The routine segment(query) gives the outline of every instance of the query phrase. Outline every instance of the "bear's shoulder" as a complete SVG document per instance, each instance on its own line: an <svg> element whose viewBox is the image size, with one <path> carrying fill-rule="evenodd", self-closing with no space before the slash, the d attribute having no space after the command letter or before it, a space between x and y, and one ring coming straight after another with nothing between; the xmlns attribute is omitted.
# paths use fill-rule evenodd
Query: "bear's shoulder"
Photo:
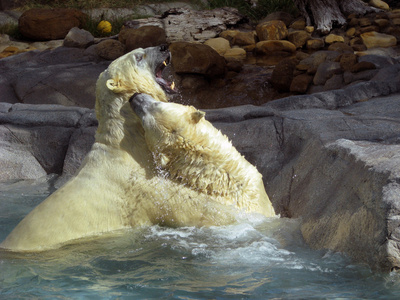
<svg viewBox="0 0 400 300"><path fill-rule="evenodd" d="M252 165L235 149L230 140L209 122L203 119L195 126L188 125L188 128L179 133L172 134L155 148L154 155L157 164L160 168L170 179L186 185L193 189L206 194L217 196L229 196L233 198L241 197L245 193L251 193L251 182L256 177L262 177L253 165Z"/></svg>

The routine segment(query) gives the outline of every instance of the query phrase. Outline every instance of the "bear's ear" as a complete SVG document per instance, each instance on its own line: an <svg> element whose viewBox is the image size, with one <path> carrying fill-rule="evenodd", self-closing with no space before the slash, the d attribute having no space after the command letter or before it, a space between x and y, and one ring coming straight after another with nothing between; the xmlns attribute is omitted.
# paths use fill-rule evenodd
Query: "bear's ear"
<svg viewBox="0 0 400 300"><path fill-rule="evenodd" d="M113 79L109 79L108 81L107 79L106 85L109 90L114 91L117 89L118 89L119 85L119 82L117 82Z"/></svg>
<svg viewBox="0 0 400 300"><path fill-rule="evenodd" d="M191 119L195 124L197 123L205 116L205 112L197 110L194 113L193 111L191 115Z"/></svg>
<svg viewBox="0 0 400 300"><path fill-rule="evenodd" d="M146 58L146 54L138 53L134 53L134 56L137 64L138 63L143 59Z"/></svg>

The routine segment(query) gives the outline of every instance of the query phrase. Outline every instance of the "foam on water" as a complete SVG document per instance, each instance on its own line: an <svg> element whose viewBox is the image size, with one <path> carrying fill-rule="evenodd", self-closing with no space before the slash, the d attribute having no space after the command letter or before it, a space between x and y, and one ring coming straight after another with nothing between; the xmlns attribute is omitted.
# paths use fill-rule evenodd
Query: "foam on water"
<svg viewBox="0 0 400 300"><path fill-rule="evenodd" d="M397 299L400 295L400 277L396 274L375 274L366 266L355 265L343 255L329 251L313 251L304 245L297 220L251 216L247 221L235 225L206 228L185 227L181 228L169 228L157 226L138 228L105 237L66 246L57 250L34 254L11 254L0 251L0 298L14 299L27 298L48 298L85 299L89 298L118 299L145 299L168 298L200 299L251 298L256 299L283 298L287 299L318 298ZM43 200L53 189L50 179L39 182L18 182L0 185L0 238L4 238L26 213Z"/></svg>

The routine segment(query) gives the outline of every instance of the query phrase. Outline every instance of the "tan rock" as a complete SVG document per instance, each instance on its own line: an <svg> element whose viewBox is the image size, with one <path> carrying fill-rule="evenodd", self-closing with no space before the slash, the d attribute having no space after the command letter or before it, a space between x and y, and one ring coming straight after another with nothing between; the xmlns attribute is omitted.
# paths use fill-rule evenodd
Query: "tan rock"
<svg viewBox="0 0 400 300"><path fill-rule="evenodd" d="M255 52L258 54L275 55L284 56L288 56L294 54L296 50L296 46L292 43L288 41L284 40L269 40L267 41L262 41L257 43L255 48Z"/></svg>
<svg viewBox="0 0 400 300"><path fill-rule="evenodd" d="M364 33L360 35L362 39L363 42L368 49L372 48L381 47L383 48L395 46L397 44L397 40L394 36L373 31L371 32Z"/></svg>
<svg viewBox="0 0 400 300"><path fill-rule="evenodd" d="M388 12L388 17L391 19L400 18L400 10L394 10L393 12L389 13Z"/></svg>
<svg viewBox="0 0 400 300"><path fill-rule="evenodd" d="M303 30L297 30L290 32L288 35L288 40L292 43L298 48L300 48L304 46L309 39L311 39L311 38L310 34Z"/></svg>
<svg viewBox="0 0 400 300"><path fill-rule="evenodd" d="M95 46L95 51L97 55L107 60L114 60L119 57L125 54L125 45L120 42L116 40L110 39L108 39L103 41L96 45Z"/></svg>
<svg viewBox="0 0 400 300"><path fill-rule="evenodd" d="M175 72L178 74L197 74L209 77L214 77L223 75L225 73L226 63L225 59L218 54L215 50L208 46L203 44L184 42L177 42L171 44L169 48L171 52L172 60L171 62Z"/></svg>
<svg viewBox="0 0 400 300"><path fill-rule="evenodd" d="M363 51L367 50L367 47L363 44L354 44L352 47L353 50L359 52L359 51Z"/></svg>
<svg viewBox="0 0 400 300"><path fill-rule="evenodd" d="M233 45L243 46L255 44L256 42L256 34L254 31L248 32L242 32L238 31L232 43L233 43Z"/></svg>
<svg viewBox="0 0 400 300"><path fill-rule="evenodd" d="M330 44L338 42L344 42L344 38L342 36L334 34L328 34L325 38L325 43Z"/></svg>
<svg viewBox="0 0 400 300"><path fill-rule="evenodd" d="M369 26L373 23L372 22L369 18L364 17L366 18L362 18L358 19L358 21L359 25L363 27Z"/></svg>
<svg viewBox="0 0 400 300"><path fill-rule="evenodd" d="M243 49L247 52L253 52L255 49L256 45L255 44L251 44L253 45L243 46Z"/></svg>
<svg viewBox="0 0 400 300"><path fill-rule="evenodd" d="M58 48L59 47L63 45L63 40L50 40L52 41L40 42L35 42L31 44L33 47L39 50L52 49Z"/></svg>
<svg viewBox="0 0 400 300"><path fill-rule="evenodd" d="M304 30L306 26L306 23L304 19L297 19L299 20L295 20L289 27L296 30Z"/></svg>
<svg viewBox="0 0 400 300"><path fill-rule="evenodd" d="M228 40L222 37L218 37L220 38L214 38L206 41L204 44L209 46L218 52L218 54L222 55L230 49L231 49L230 44Z"/></svg>
<svg viewBox="0 0 400 300"><path fill-rule="evenodd" d="M356 28L352 27L353 28L349 28L346 32L346 36L348 37L352 37L354 36L356 32Z"/></svg>
<svg viewBox="0 0 400 300"><path fill-rule="evenodd" d="M306 26L305 29L306 32L310 33L314 32L315 28L314 26Z"/></svg>
<svg viewBox="0 0 400 300"><path fill-rule="evenodd" d="M301 62L296 66L296 70L301 71L306 71L308 70L310 66L307 64L301 63Z"/></svg>
<svg viewBox="0 0 400 300"><path fill-rule="evenodd" d="M120 32L118 38L120 42L126 45L126 51L128 52L138 48L144 48L156 46L166 44L166 34L164 29L157 26L143 26L139 28L123 28Z"/></svg>
<svg viewBox="0 0 400 300"><path fill-rule="evenodd" d="M328 47L329 52L330 51L345 52L353 52L353 48L347 44L342 42L337 42L332 44Z"/></svg>
<svg viewBox="0 0 400 300"><path fill-rule="evenodd" d="M271 20L273 21L268 21L264 23L257 25L256 30L257 35L260 41L275 40L281 40L286 38L288 34L288 31L286 26L285 23L279 20Z"/></svg>
<svg viewBox="0 0 400 300"><path fill-rule="evenodd" d="M374 31L379 32L379 26L375 25L371 25L369 26L363 27L359 29L359 34L363 34L362 33Z"/></svg>
<svg viewBox="0 0 400 300"><path fill-rule="evenodd" d="M245 50L241 48L231 48L225 52L223 56L228 60L234 59L238 60L242 60L246 59L246 56L247 54Z"/></svg>
<svg viewBox="0 0 400 300"><path fill-rule="evenodd" d="M310 50L318 50L323 48L324 46L324 41L321 39L311 39L306 42L306 48Z"/></svg>
<svg viewBox="0 0 400 300"><path fill-rule="evenodd" d="M296 54L296 58L300 61L304 59L305 59L310 56L310 54L302 52L303 51L297 51Z"/></svg>
<svg viewBox="0 0 400 300"><path fill-rule="evenodd" d="M17 54L21 51L18 47L13 46L9 46L5 48L0 54L0 58L3 58Z"/></svg>
<svg viewBox="0 0 400 300"><path fill-rule="evenodd" d="M390 26L390 24L389 20L385 19L375 19L374 22L374 24L378 25L381 28L387 27L389 24Z"/></svg>
<svg viewBox="0 0 400 300"><path fill-rule="evenodd" d="M237 34L238 31L236 30L224 30L226 31L222 31L219 35L219 37L223 38L229 41L232 46L232 42Z"/></svg>
<svg viewBox="0 0 400 300"><path fill-rule="evenodd" d="M364 45L362 39L359 37L355 37L351 39L349 43L351 45L349 46L354 46L355 44L359 44Z"/></svg>
<svg viewBox="0 0 400 300"><path fill-rule="evenodd" d="M231 45L245 46L255 44L256 42L256 33L253 31L246 32L242 32L237 30L229 30L221 32L219 36L226 39L230 42Z"/></svg>
<svg viewBox="0 0 400 300"><path fill-rule="evenodd" d="M350 27L354 27L359 25L359 19L356 17L352 17L354 18L349 18L348 25Z"/></svg>
<svg viewBox="0 0 400 300"><path fill-rule="evenodd" d="M389 5L385 2L380 0L370 0L369 3L370 6L381 9L388 10L390 9Z"/></svg>
<svg viewBox="0 0 400 300"><path fill-rule="evenodd" d="M400 25L400 18L394 18L396 19L392 19L392 24L397 26Z"/></svg>

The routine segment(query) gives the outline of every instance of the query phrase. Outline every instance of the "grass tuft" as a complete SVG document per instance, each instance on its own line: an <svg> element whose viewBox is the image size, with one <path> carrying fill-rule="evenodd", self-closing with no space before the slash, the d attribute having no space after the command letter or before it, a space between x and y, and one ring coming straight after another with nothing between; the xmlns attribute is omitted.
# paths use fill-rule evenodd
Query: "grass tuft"
<svg viewBox="0 0 400 300"><path fill-rule="evenodd" d="M298 11L293 1L294 0L259 0L257 6L253 7L250 2L242 0L209 0L209 8L211 9L223 7L233 7L238 8L239 12L247 16L251 19L255 21L259 20L265 17L269 14L278 11L283 11L295 15L299 12Z"/></svg>
<svg viewBox="0 0 400 300"><path fill-rule="evenodd" d="M15 39L23 39L23 37L20 33L17 24L5 24L0 26L0 34L6 34Z"/></svg>

